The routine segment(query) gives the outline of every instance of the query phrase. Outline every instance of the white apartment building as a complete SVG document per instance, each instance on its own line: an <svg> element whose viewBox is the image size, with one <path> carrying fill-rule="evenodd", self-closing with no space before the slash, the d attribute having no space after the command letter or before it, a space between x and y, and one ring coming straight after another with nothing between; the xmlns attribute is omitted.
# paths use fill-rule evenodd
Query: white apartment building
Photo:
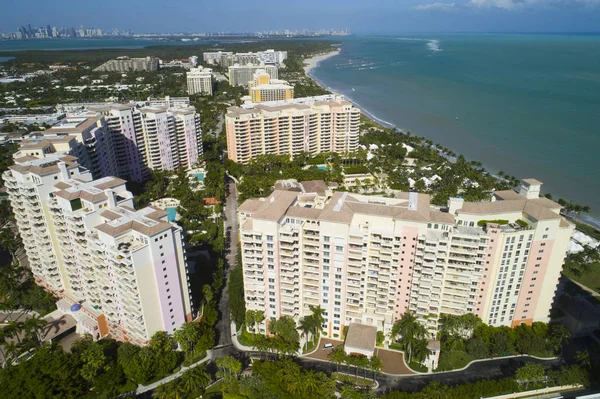
<svg viewBox="0 0 600 399"><path fill-rule="evenodd" d="M152 107L157 107L178 108L185 108L190 106L190 101L189 97L176 97L166 96L163 98L148 97L145 103L145 105Z"/></svg>
<svg viewBox="0 0 600 399"><path fill-rule="evenodd" d="M332 191L321 181L296 184L277 184L274 192L265 198L247 200L238 208L246 305L247 309L264 311L267 320L287 315L297 319L310 314L309 305L320 305L325 311L324 331L327 336L339 337L344 326L354 323L370 325L387 334L395 322L408 310L413 311L433 335L437 331L439 317L444 314L460 315L469 312L481 317L487 324L512 326L539 321L548 322L550 310L566 251L574 226L559 215L560 205L538 196L540 183L528 178L521 194L511 191L495 192L493 202L469 203L452 199L447 213L431 207L428 195L413 193L397 193L396 198L374 197ZM507 220L500 225L491 221Z"/></svg>
<svg viewBox="0 0 600 399"><path fill-rule="evenodd" d="M142 71L155 71L159 69L159 58L155 57L135 58L131 58L124 56L126 57L119 57L116 59L107 61L98 67L94 69L94 71L115 72Z"/></svg>
<svg viewBox="0 0 600 399"><path fill-rule="evenodd" d="M276 51L272 49L268 49L268 50L256 52L239 53L225 52L220 51L216 52L209 52L203 53L203 58L205 63L227 67L232 66L236 64L240 65L257 64L274 64L282 65L288 56L287 51Z"/></svg>
<svg viewBox="0 0 600 399"><path fill-rule="evenodd" d="M53 154L40 159L28 156L15 159L15 163L3 176L32 272L37 283L60 298L58 306L61 311L71 314L78 322L78 332L91 334L97 339L108 335L119 340L145 344L156 331L164 330L171 333L185 321L193 319L187 277L187 271L180 227L167 222L167 213L155 208L133 209L133 196L125 189L125 181L114 177L92 180L89 172L78 164L73 156Z"/></svg>
<svg viewBox="0 0 600 399"><path fill-rule="evenodd" d="M151 170L173 170L181 167L189 169L195 165L202 155L202 137L200 117L193 107L183 107L171 108L154 106L138 108L135 104L105 104L101 106L89 106L89 111L104 117L110 130L114 135L115 145L113 149L119 168L118 176L140 182L147 179Z"/></svg>
<svg viewBox="0 0 600 399"><path fill-rule="evenodd" d="M213 77L212 70L208 68L202 68L201 66L196 68L191 68L191 70L186 73L187 83L187 92L191 95L195 94L208 95L213 95Z"/></svg>
<svg viewBox="0 0 600 399"><path fill-rule="evenodd" d="M230 85L235 86L243 86L248 87L253 80L254 74L259 70L263 70L269 75L271 79L278 79L278 70L277 66L269 65L262 65L248 64L246 65L233 65L228 68L228 76Z"/></svg>
<svg viewBox="0 0 600 399"><path fill-rule="evenodd" d="M264 154L287 154L293 156L305 151L313 155L323 152L333 152L342 153L354 151L358 148L360 116L360 110L341 96L333 95L301 98L284 101L244 104L239 107L230 107L225 117L228 157L238 163L247 163L254 157Z"/></svg>

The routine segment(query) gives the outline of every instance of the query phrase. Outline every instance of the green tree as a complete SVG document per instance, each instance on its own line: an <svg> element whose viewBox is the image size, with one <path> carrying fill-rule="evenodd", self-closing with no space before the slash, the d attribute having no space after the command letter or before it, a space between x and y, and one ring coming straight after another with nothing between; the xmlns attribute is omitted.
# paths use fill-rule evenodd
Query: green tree
<svg viewBox="0 0 600 399"><path fill-rule="evenodd" d="M580 366L587 369L591 368L591 363L589 351L585 350L583 351L577 351L575 357L575 359Z"/></svg>
<svg viewBox="0 0 600 399"><path fill-rule="evenodd" d="M369 368L373 373L373 378L374 380L377 373L382 372L381 371L383 367L383 363L380 358L376 355L373 355L369 360Z"/></svg>
<svg viewBox="0 0 600 399"><path fill-rule="evenodd" d="M173 337L180 346L184 353L188 356L193 353L196 345L201 337L201 328L199 324L195 322L186 322L178 329L174 332Z"/></svg>
<svg viewBox="0 0 600 399"><path fill-rule="evenodd" d="M206 371L205 367L201 365L192 369L189 369L184 372L182 376L180 385L185 393L189 393L197 391L199 389L205 389L210 383L210 374Z"/></svg>
<svg viewBox="0 0 600 399"><path fill-rule="evenodd" d="M107 363L107 359L104 353L103 349L100 344L95 343L81 353L80 357L82 362L81 375L84 379L88 381L92 381L96 378L98 374L102 373Z"/></svg>
<svg viewBox="0 0 600 399"><path fill-rule="evenodd" d="M336 368L338 372L339 370L339 366L343 363L345 363L347 355L346 354L343 345L339 345L337 346L336 346L329 352L327 356L330 362L336 365Z"/></svg>
<svg viewBox="0 0 600 399"><path fill-rule="evenodd" d="M550 326L550 336L552 344L554 347L555 351L561 350L564 344L569 342L571 336L571 332L564 325L560 324L554 324Z"/></svg>
<svg viewBox="0 0 600 399"><path fill-rule="evenodd" d="M535 363L527 363L521 367L516 370L515 378L520 385L525 384L527 390L530 383L535 384L544 381L545 377L545 370L542 364Z"/></svg>
<svg viewBox="0 0 600 399"><path fill-rule="evenodd" d="M411 312L408 311L403 314L402 318L396 321L392 328L391 337L393 341L400 336L400 341L403 348L408 354L408 363L410 363L412 359L412 351L417 341L425 340L428 335L427 329L417 319Z"/></svg>

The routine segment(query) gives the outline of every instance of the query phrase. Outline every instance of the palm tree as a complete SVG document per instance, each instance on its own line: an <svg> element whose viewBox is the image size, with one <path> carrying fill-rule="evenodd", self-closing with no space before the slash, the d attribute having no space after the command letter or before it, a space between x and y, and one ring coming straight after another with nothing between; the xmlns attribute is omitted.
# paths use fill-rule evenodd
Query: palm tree
<svg viewBox="0 0 600 399"><path fill-rule="evenodd" d="M551 328L550 335L554 344L556 350L561 349L562 351L562 346L569 341L571 337L571 333L569 329L567 329L564 325L558 324L554 324Z"/></svg>
<svg viewBox="0 0 600 399"><path fill-rule="evenodd" d="M204 366L198 366L198 367L191 369L186 370L182 376L181 382L181 386L184 392L188 393L196 391L200 388L204 389L209 384L211 379L210 374L206 371Z"/></svg>
<svg viewBox="0 0 600 399"><path fill-rule="evenodd" d="M417 360L421 364L431 353L428 347L428 340L424 339L419 339L414 342L412 349L413 359Z"/></svg>
<svg viewBox="0 0 600 399"><path fill-rule="evenodd" d="M303 380L303 390L309 394L313 394L318 388L318 381L319 381L316 374L314 370L309 370L304 373Z"/></svg>
<svg viewBox="0 0 600 399"><path fill-rule="evenodd" d="M373 370L373 378L375 381L375 376L381 371L383 366L383 362L381 360L377 355L374 355L370 358L369 363L369 367L372 372Z"/></svg>
<svg viewBox="0 0 600 399"><path fill-rule="evenodd" d="M586 350L584 351L577 351L575 357L575 359L580 366L586 368L591 368L591 361L589 352Z"/></svg>
<svg viewBox="0 0 600 399"><path fill-rule="evenodd" d="M48 324L46 320L35 314L34 316L24 322L24 330L36 338L39 345L41 345L43 336L41 334L45 329Z"/></svg>
<svg viewBox="0 0 600 399"><path fill-rule="evenodd" d="M186 355L194 352L195 345L201 337L199 324L194 322L185 322L173 335L173 337L180 346Z"/></svg>
<svg viewBox="0 0 600 399"><path fill-rule="evenodd" d="M310 334L314 329L313 322L313 318L309 316L304 316L299 322L298 329L300 330L302 334L306 339L305 350L309 349L308 348L308 343Z"/></svg>
<svg viewBox="0 0 600 399"><path fill-rule="evenodd" d="M339 371L339 366L343 363L345 363L347 355L346 354L343 346L342 345L338 345L327 355L329 360L333 363L337 365L336 366L337 371Z"/></svg>
<svg viewBox="0 0 600 399"><path fill-rule="evenodd" d="M24 324L23 322L15 321L9 321L7 326L5 328L9 329L10 333L9 333L12 338L16 338L19 344L21 343L21 334L23 333L24 329Z"/></svg>
<svg viewBox="0 0 600 399"><path fill-rule="evenodd" d="M265 320L265 316L263 311L257 310L255 310L253 316L255 328L255 332L256 334L258 333L258 329L261 323Z"/></svg>
<svg viewBox="0 0 600 399"><path fill-rule="evenodd" d="M391 336L393 340L400 336L403 349L408 352L408 363L410 363L412 358L412 349L416 341L425 338L428 334L427 330L417 319L411 312L407 312L393 325Z"/></svg>
<svg viewBox="0 0 600 399"><path fill-rule="evenodd" d="M16 343L14 341L10 341L4 345L4 349L6 357L7 363L9 358L10 359L16 360L19 356L21 352L20 346Z"/></svg>
<svg viewBox="0 0 600 399"><path fill-rule="evenodd" d="M359 356L357 360L358 366L359 366L363 369L364 375L363 373L365 379L366 377L366 372L370 365L369 358L365 356Z"/></svg>

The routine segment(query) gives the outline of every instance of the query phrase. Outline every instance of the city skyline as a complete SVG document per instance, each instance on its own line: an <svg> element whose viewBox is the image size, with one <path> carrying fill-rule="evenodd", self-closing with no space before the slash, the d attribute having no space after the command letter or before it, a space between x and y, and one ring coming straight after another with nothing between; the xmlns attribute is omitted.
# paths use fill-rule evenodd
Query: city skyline
<svg viewBox="0 0 600 399"><path fill-rule="evenodd" d="M48 4L37 1L27 5L16 3L7 5L5 15L11 15L11 19L0 19L0 32L12 32L16 28L14 21L21 21L16 25L29 24L36 26L62 26L99 25L100 29L108 31L115 28L143 32L252 32L269 30L300 29L319 30L326 26L350 30L357 33L432 32L558 32L562 31L579 32L600 32L600 2L579 0L570 1L552 0L460 0L456 1L410 0L400 4L390 0L380 0L376 7L353 0L347 2L333 1L325 4L310 0L301 4L290 4L285 17L280 15L278 4L268 0L257 18L245 18L255 5L236 1L231 4L210 3L206 4L184 1L169 4L153 1L135 4L125 10L112 0L96 4L82 4L71 1ZM57 7L70 10L50 21L46 19L48 15L54 15ZM201 16L211 14L214 18L203 20ZM88 20L89 15L94 15L93 21ZM120 13L114 13L114 8L119 8ZM108 21L105 26L99 21Z"/></svg>

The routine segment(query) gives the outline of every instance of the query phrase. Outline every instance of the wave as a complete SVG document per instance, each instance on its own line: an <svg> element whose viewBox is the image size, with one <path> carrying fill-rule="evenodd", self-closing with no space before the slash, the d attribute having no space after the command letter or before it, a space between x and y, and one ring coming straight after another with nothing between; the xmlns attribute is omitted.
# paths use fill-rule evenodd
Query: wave
<svg viewBox="0 0 600 399"><path fill-rule="evenodd" d="M440 52L444 50L440 48L440 41L436 39L416 38L403 37L399 37L394 39L397 39L395 40L408 41L414 42L417 41L427 41L426 45L429 50L435 52Z"/></svg>
<svg viewBox="0 0 600 399"><path fill-rule="evenodd" d="M439 43L440 43L439 40L430 40L427 44L427 46L430 50L434 52L437 52L444 51L440 48Z"/></svg>

